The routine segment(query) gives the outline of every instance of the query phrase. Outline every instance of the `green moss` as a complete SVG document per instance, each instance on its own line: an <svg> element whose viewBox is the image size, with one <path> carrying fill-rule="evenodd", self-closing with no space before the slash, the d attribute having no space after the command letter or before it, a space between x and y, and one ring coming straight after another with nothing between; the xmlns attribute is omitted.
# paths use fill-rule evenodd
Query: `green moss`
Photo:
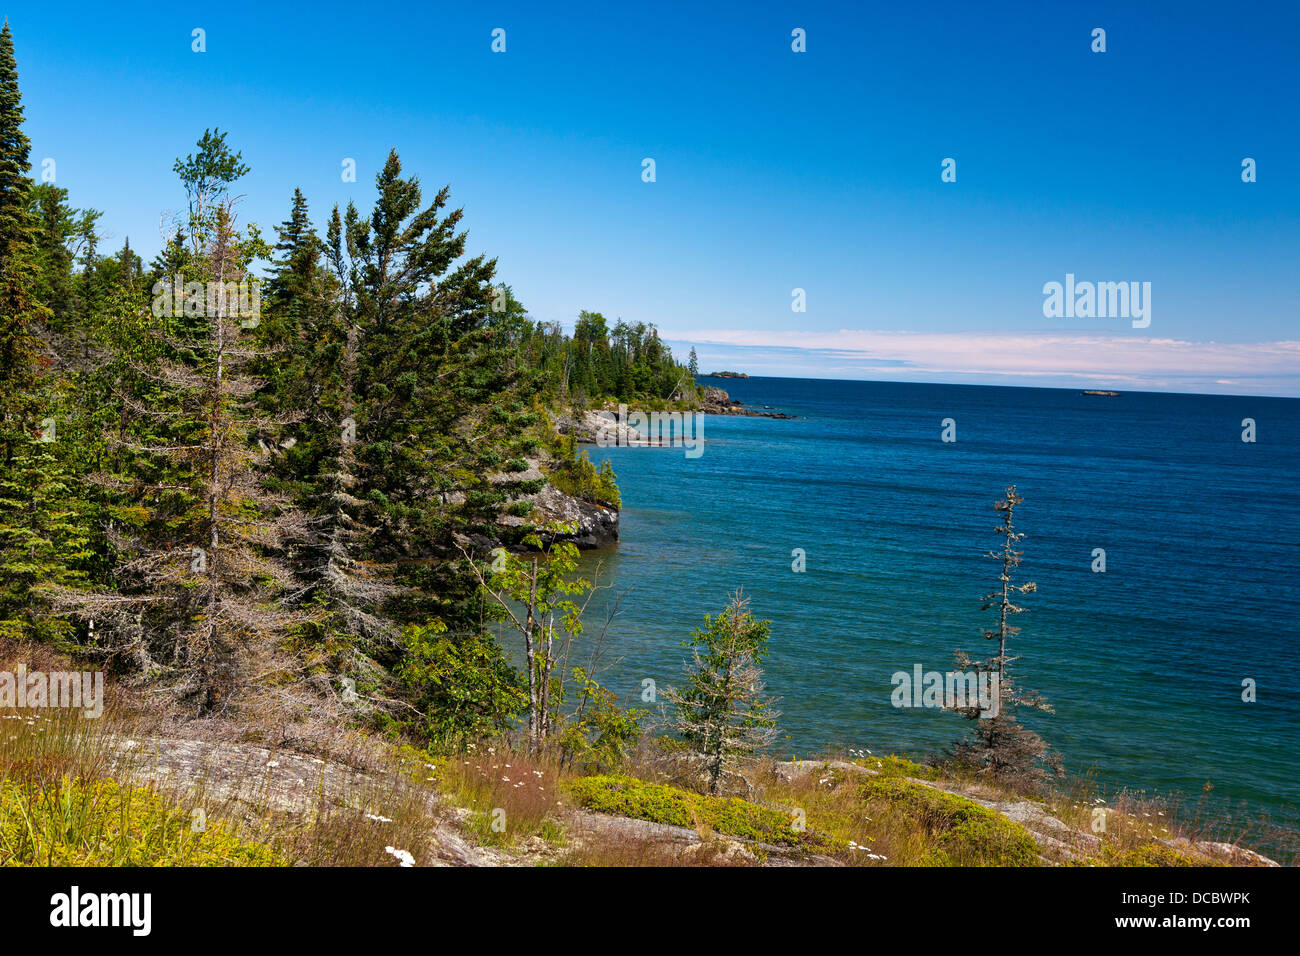
<svg viewBox="0 0 1300 956"><path fill-rule="evenodd" d="M657 823L693 828L703 824L718 833L767 843L818 849L832 849L831 842L825 835L806 829L795 830L792 814L734 798L709 797L666 785L649 783L633 778L603 775L580 778L570 785L570 792L579 805L592 811L646 820Z"/></svg>
<svg viewBox="0 0 1300 956"><path fill-rule="evenodd" d="M0 865L69 866L267 866L288 865L271 848L239 838L224 822L203 819L147 787L128 787L111 780L92 783L65 779L50 787L23 786L11 779L0 784Z"/></svg>
<svg viewBox="0 0 1300 956"><path fill-rule="evenodd" d="M865 801L883 801L896 810L915 819L924 826L933 843L925 862L942 866L1034 866L1039 864L1038 847L1025 829L997 813L967 799L901 778L875 778L862 786L862 795Z"/></svg>
<svg viewBox="0 0 1300 956"><path fill-rule="evenodd" d="M1073 865L1089 866L1138 867L1192 867L1222 865L1218 862L1196 858L1159 844L1146 844L1131 849L1119 850L1109 846L1104 846L1100 855L1086 859L1073 861Z"/></svg>

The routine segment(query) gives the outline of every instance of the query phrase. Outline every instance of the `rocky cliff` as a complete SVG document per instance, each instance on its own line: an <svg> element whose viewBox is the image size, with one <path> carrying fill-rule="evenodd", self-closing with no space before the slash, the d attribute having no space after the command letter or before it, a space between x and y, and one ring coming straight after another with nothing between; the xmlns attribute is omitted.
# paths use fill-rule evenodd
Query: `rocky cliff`
<svg viewBox="0 0 1300 956"><path fill-rule="evenodd" d="M509 545L519 535L508 533L512 531L520 532L523 526L562 522L576 526L575 532L566 538L582 549L596 549L609 547L617 542L619 533L619 512L617 508L580 499L564 493L548 482L538 493L516 497L515 502L527 501L533 505L532 511L525 517L508 514L503 515L499 523L505 532L495 541L477 541L478 546L496 547L504 544ZM545 477L539 459L528 459L528 471L509 476L514 480L531 481Z"/></svg>

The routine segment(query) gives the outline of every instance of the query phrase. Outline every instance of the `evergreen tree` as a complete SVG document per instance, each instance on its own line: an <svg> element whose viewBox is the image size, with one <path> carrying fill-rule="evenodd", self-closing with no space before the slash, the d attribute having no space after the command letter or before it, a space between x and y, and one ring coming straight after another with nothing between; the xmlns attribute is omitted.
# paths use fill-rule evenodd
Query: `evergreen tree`
<svg viewBox="0 0 1300 956"><path fill-rule="evenodd" d="M694 648L685 688L667 690L665 697L674 710L671 726L690 747L698 764L703 784L708 793L715 795L729 778L734 778L737 762L775 741L777 712L774 708L775 701L765 695L761 663L766 657L771 622L754 618L742 593L737 591L727 608L715 617L705 616L703 627L696 630L687 646Z"/></svg>
<svg viewBox="0 0 1300 956"><path fill-rule="evenodd" d="M95 226L101 214L94 210L76 210L69 205L67 190L49 183L33 185L29 194L29 217L33 231L34 274L33 297L47 314L47 328L62 339L74 333L73 323L84 317L86 304L83 300L83 287L75 268L79 261L83 270L93 261L97 242Z"/></svg>
<svg viewBox="0 0 1300 956"><path fill-rule="evenodd" d="M311 227L306 200L297 192L280 237L267 289L265 323L260 331L267 364L262 400L269 412L285 418L299 408L305 413L273 447L276 487L292 495L309 517L306 533L294 541L294 565L303 586L294 600L319 613L302 635L312 659L357 679L364 699L388 708L388 694L409 692L431 707L452 697L417 689L411 657L427 655L434 632L439 646L468 642L446 652L462 660L494 660L481 635L481 598L457 547L477 533L495 533L502 505L527 484L513 478L527 445L524 431L533 419L529 376L513 359L520 333L519 304L494 311L493 262L482 256L466 257L460 210L446 211L446 188L425 206L417 179L404 177L395 153L377 178L378 198L370 215L334 209L322 244ZM423 727L446 726L439 715L426 715ZM388 670L401 676L396 687L387 680Z"/></svg>
<svg viewBox="0 0 1300 956"><path fill-rule="evenodd" d="M294 422L274 448L273 473L276 487L291 495L308 518L292 544L293 563L301 586L294 603L313 612L312 621L298 633L309 676L327 696L337 696L333 676L348 676L363 693L354 702L362 709L382 691L386 677L377 660L393 660L401 647L401 628L386 614L385 605L405 592L393 579L394 567L374 560L374 505L364 497L356 468L357 416L356 394L360 333L349 290L350 276L343 244L344 227L336 206L323 244L311 224L306 199L295 189L289 218L278 228L279 240L268 283L262 341L263 405L280 420Z"/></svg>
<svg viewBox="0 0 1300 956"><path fill-rule="evenodd" d="M204 209L189 219L191 233L165 253L190 282L178 290L170 277L155 283L152 313L117 334L122 430L116 474L101 476L104 487L120 496L114 512L121 522L108 530L116 553L115 590L87 593L65 590L60 596L63 609L104 622L100 649L131 656L145 673L167 675L178 693L204 713L227 709L240 691L249 694L281 667L280 648L286 633L306 620L304 613L284 607L278 599L297 584L278 554L285 537L299 531L300 519L286 503L265 490L261 475L265 454L253 440L259 432L272 431L249 402L258 387L246 370L251 354L242 325L249 319L236 292L250 262L269 251L255 231L237 232L227 176L244 169L222 138L204 134L198 154L177 165L193 209ZM178 291L184 308L176 315Z"/></svg>
<svg viewBox="0 0 1300 956"><path fill-rule="evenodd" d="M71 623L53 613L45 596L52 590L84 587L87 577L84 566L91 556L84 506L63 461L55 451L57 428L51 419L48 441L36 437L20 448L0 475L0 637L39 641L66 646L73 629Z"/></svg>
<svg viewBox="0 0 1300 956"><path fill-rule="evenodd" d="M45 589L77 586L84 578L83 566L89 557L85 508L69 475L70 450L67 441L67 380L54 369L57 357L48 346L45 319L71 298L72 258L64 244L75 229L61 203L67 193L33 188L26 174L29 163L29 142L22 129L23 111L11 34L7 21L0 30L0 634L16 638L58 641L69 635L69 625L51 615ZM51 236L34 225L31 206L33 195L50 202L39 208L53 221ZM43 302L32 294L45 283Z"/></svg>
<svg viewBox="0 0 1300 956"><path fill-rule="evenodd" d="M399 581L414 589L401 603L410 622L440 617L453 631L476 625L478 604L475 583L456 560L458 536L494 532L502 505L523 488L507 465L528 449L524 429L536 421L525 383L510 361L509 338L490 320L495 262L483 256L465 257L467 234L458 230L463 210L446 211L449 191L445 186L425 207L417 178L403 178L397 153L392 153L377 178L378 200L366 220L350 205L342 220L341 268L356 326L355 427L355 497L368 503L367 525L373 529L371 559L400 566Z"/></svg>
<svg viewBox="0 0 1300 956"><path fill-rule="evenodd" d="M36 404L33 390L40 365L34 328L37 318L30 292L33 284L33 233L28 214L28 200L31 183L28 177L30 143L22 128L24 115L11 33L7 20L0 30L0 466L6 466L32 435L28 429Z"/></svg>
<svg viewBox="0 0 1300 956"><path fill-rule="evenodd" d="M1020 658L1008 655L1008 641L1020 633L1021 628L1010 623L1011 619L1026 609L1013 601L1014 596L1036 592L1035 582L1014 583L1015 573L1023 558L1023 552L1014 547L1025 536L1014 528L1014 510L1024 500L1011 485L1003 498L993 504L1002 519L995 532L1003 538L1001 547L987 555L1002 563L998 589L985 596L982 610L994 610L998 616L998 627L981 630L984 639L997 642L997 654L990 658L974 661L964 650L956 653L959 666L973 670L981 685L992 684L996 691L996 705L991 715L978 707L958 707L957 712L976 722L972 739L956 743L953 754L958 765L1026 789L1036 789L1052 773L1060 771L1060 761L1041 738L1018 721L1014 713L1016 708L1025 706L1051 713L1051 708L1040 694L1021 691L1013 678L1009 665Z"/></svg>

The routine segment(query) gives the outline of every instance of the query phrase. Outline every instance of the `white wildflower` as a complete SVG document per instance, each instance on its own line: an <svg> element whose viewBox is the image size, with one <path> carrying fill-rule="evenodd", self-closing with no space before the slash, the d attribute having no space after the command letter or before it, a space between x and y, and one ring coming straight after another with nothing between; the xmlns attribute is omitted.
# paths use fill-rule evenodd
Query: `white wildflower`
<svg viewBox="0 0 1300 956"><path fill-rule="evenodd" d="M385 851L389 854L397 858L401 867L412 867L415 865L413 856L407 851L390 846L386 846Z"/></svg>

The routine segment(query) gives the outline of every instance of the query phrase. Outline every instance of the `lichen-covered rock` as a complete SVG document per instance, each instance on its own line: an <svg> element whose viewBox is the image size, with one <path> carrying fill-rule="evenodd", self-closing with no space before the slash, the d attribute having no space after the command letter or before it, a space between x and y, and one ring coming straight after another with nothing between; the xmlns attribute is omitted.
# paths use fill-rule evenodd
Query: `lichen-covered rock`
<svg viewBox="0 0 1300 956"><path fill-rule="evenodd" d="M558 521L574 525L576 529L567 539L582 549L594 549L610 547L617 542L619 531L619 511L615 508L578 499L563 493L549 483L539 493L529 497L534 510L526 517L507 515L500 522L507 527L520 527L526 524L536 525Z"/></svg>

